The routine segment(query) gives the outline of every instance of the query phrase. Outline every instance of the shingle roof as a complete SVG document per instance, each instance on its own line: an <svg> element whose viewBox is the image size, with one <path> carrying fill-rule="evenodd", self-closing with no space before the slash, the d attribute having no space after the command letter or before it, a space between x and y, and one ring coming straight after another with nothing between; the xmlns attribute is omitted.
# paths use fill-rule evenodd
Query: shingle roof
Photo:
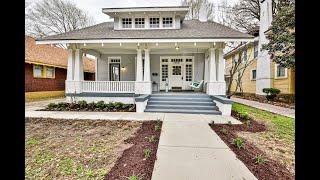
<svg viewBox="0 0 320 180"><path fill-rule="evenodd" d="M62 48L48 45L36 45L35 43L35 39L31 37L27 36L25 36L25 62L34 63L44 64L62 67L67 68L67 64L68 54L67 50ZM86 57L83 57L83 59L84 71L89 72L95 72L95 64L94 60Z"/></svg>
<svg viewBox="0 0 320 180"><path fill-rule="evenodd" d="M215 22L202 22L198 20L185 20L182 25L182 29L167 29L145 30L113 30L113 22L106 22L85 28L73 31L58 35L48 36L42 39L38 39L39 41L44 40L77 40L100 39L170 39L174 38L179 39L190 39L223 38L236 38L240 39L245 38L253 38L253 36L241 32Z"/></svg>

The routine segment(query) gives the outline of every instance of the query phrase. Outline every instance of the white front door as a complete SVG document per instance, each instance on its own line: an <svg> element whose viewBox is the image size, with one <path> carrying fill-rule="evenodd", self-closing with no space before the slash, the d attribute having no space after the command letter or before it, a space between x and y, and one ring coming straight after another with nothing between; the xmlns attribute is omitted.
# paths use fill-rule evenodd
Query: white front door
<svg viewBox="0 0 320 180"><path fill-rule="evenodd" d="M193 79L193 56L167 56L165 57L161 57L160 60L160 90L165 90L165 85L167 81L169 89L169 90L176 89L187 90L191 89L189 85Z"/></svg>
<svg viewBox="0 0 320 180"><path fill-rule="evenodd" d="M169 89L181 89L182 91L183 87L183 67L182 65L172 64L171 63L169 74L170 72L169 77Z"/></svg>

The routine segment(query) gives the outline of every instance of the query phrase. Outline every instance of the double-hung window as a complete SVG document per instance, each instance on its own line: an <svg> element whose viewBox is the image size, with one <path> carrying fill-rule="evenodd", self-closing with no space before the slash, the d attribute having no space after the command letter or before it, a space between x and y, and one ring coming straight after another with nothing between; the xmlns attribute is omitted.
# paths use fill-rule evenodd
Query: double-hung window
<svg viewBox="0 0 320 180"><path fill-rule="evenodd" d="M173 27L173 18L171 17L165 17L164 16L163 21L162 23L164 28L169 27Z"/></svg>
<svg viewBox="0 0 320 180"><path fill-rule="evenodd" d="M132 28L132 19L130 18L122 18L122 27L125 28Z"/></svg>
<svg viewBox="0 0 320 180"><path fill-rule="evenodd" d="M287 76L287 69L279 65L276 65L276 78L286 78Z"/></svg>
<svg viewBox="0 0 320 180"><path fill-rule="evenodd" d="M135 28L144 28L145 26L145 18L135 18Z"/></svg>
<svg viewBox="0 0 320 180"><path fill-rule="evenodd" d="M43 77L43 76L44 72L43 74L44 70L42 65L33 65L33 77Z"/></svg>
<svg viewBox="0 0 320 180"><path fill-rule="evenodd" d="M159 28L160 20L160 18L152 18L148 19L150 20L150 28Z"/></svg>
<svg viewBox="0 0 320 180"><path fill-rule="evenodd" d="M251 80L256 80L256 70L255 69L251 71Z"/></svg>

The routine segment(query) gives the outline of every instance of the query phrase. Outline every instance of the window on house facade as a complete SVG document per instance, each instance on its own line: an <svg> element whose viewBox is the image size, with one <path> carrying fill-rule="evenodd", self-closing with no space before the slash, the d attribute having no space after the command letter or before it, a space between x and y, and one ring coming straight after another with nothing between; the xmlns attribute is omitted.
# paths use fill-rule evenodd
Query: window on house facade
<svg viewBox="0 0 320 180"><path fill-rule="evenodd" d="M53 78L55 75L54 67L46 67L46 77L49 78Z"/></svg>
<svg viewBox="0 0 320 180"><path fill-rule="evenodd" d="M287 77L286 76L286 68L279 66L281 65L276 65L276 77L281 78Z"/></svg>
<svg viewBox="0 0 320 180"><path fill-rule="evenodd" d="M135 28L144 28L145 26L145 18L135 18Z"/></svg>
<svg viewBox="0 0 320 180"><path fill-rule="evenodd" d="M159 28L160 20L160 18L152 18L148 19L150 20L150 28Z"/></svg>
<svg viewBox="0 0 320 180"><path fill-rule="evenodd" d="M166 64L164 65L162 65L162 79L160 80L165 81L166 81L166 78L168 78L168 65Z"/></svg>
<svg viewBox="0 0 320 180"><path fill-rule="evenodd" d="M130 18L122 18L122 27L125 28L132 28L132 19Z"/></svg>
<svg viewBox="0 0 320 180"><path fill-rule="evenodd" d="M33 77L38 78L54 78L55 76L55 69L54 67L50 67L42 65L33 65Z"/></svg>
<svg viewBox="0 0 320 180"><path fill-rule="evenodd" d="M192 81L192 64L186 64L186 81Z"/></svg>
<svg viewBox="0 0 320 180"><path fill-rule="evenodd" d="M164 17L163 20L162 25L163 23L163 27L172 27L173 25L173 18L171 17Z"/></svg>
<svg viewBox="0 0 320 180"><path fill-rule="evenodd" d="M33 76L36 77L43 77L43 66L41 65L33 65Z"/></svg>
<svg viewBox="0 0 320 180"><path fill-rule="evenodd" d="M254 57L255 59L258 55L258 44L256 41L254 44Z"/></svg>
<svg viewBox="0 0 320 180"><path fill-rule="evenodd" d="M181 66L172 66L172 75L181 75Z"/></svg>
<svg viewBox="0 0 320 180"><path fill-rule="evenodd" d="M256 80L256 70L252 70L251 77L252 80Z"/></svg>

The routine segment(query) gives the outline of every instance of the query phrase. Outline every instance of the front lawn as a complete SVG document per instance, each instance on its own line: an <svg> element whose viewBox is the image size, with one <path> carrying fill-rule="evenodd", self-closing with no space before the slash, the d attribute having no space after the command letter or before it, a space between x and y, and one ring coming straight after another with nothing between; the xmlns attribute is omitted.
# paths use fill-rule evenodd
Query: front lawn
<svg viewBox="0 0 320 180"><path fill-rule="evenodd" d="M25 95L25 102L30 102L44 100L55 98L61 98L65 97L65 95L64 91L40 91L38 92L26 92Z"/></svg>
<svg viewBox="0 0 320 180"><path fill-rule="evenodd" d="M277 138L286 141L291 144L295 144L294 143L295 122L293 118L291 118L284 116L265 111L238 103L234 103L232 107L232 110L240 113L246 113L254 119L258 121L262 121L267 124L268 130L268 136L270 136L270 138Z"/></svg>
<svg viewBox="0 0 320 180"><path fill-rule="evenodd" d="M131 136L140 128L142 123L138 122L122 121L87 120L64 120L42 119L26 119L26 126L25 151L25 179L102 179L110 170L121 155L121 151L125 150L128 146L124 141Z"/></svg>
<svg viewBox="0 0 320 180"><path fill-rule="evenodd" d="M133 121L84 120L68 120L56 119L34 118L26 118L25 122L26 126L25 149L25 179L103 179L114 180L132 178L137 177L150 180L152 175L162 125L162 121L145 121L141 122Z"/></svg>

